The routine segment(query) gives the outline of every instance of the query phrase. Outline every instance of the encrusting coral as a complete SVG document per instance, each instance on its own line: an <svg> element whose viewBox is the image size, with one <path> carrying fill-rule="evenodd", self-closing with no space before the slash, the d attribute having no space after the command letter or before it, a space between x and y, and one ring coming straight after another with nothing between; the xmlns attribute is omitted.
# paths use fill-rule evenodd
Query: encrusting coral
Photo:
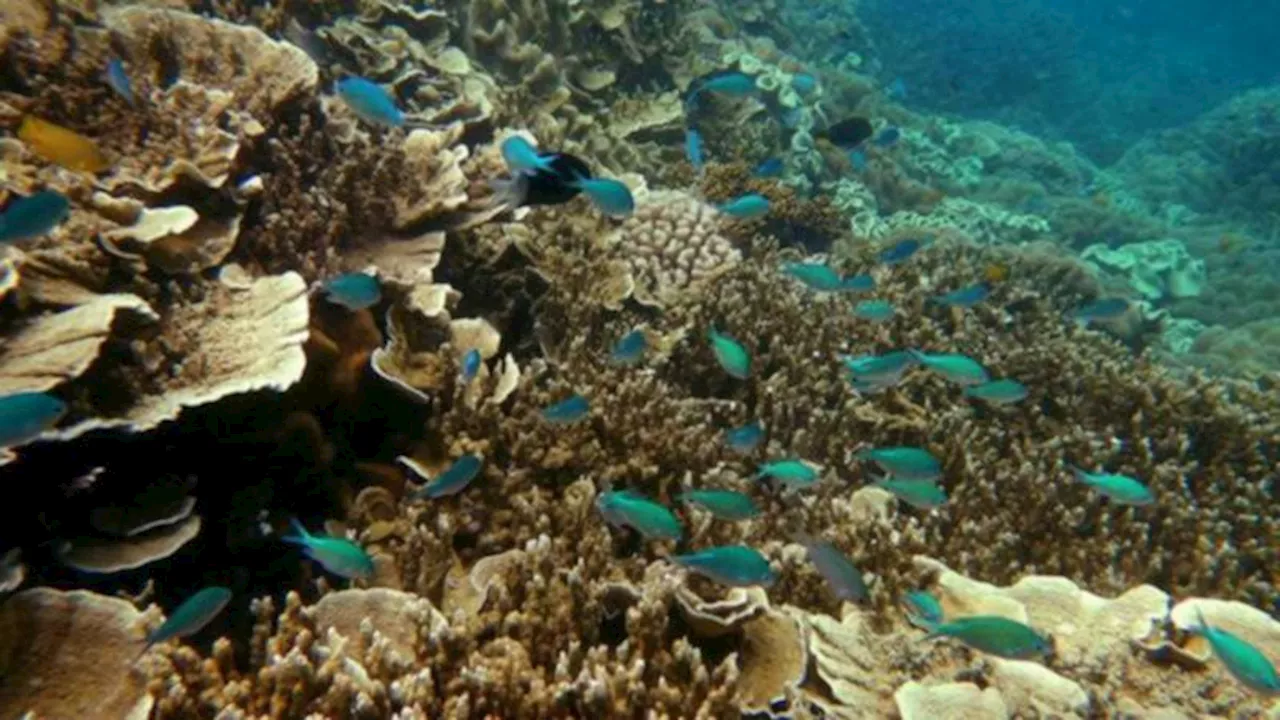
<svg viewBox="0 0 1280 720"><path fill-rule="evenodd" d="M1042 218L933 189L968 191L967 169L942 167L964 140L945 127L907 133L910 158L883 157L884 177L836 182L813 146L794 185L754 176L743 161L708 164L697 188L656 189L688 173L670 168L684 87L727 62L758 73L759 107L725 100L718 123L804 105L792 84L802 65L768 44L728 40L730 19L685 4L459 1L426 8L379 0L348 16L329 3L310 8L335 62L384 84L414 121L413 130L374 128L321 86L326 72L301 50L250 26L152 7L105 7L69 29L34 11L24 30L0 34L22 87L5 80L0 122L34 113L94 138L114 162L100 177L53 168L16 139L0 143L7 196L49 186L72 198L72 217L48 237L4 249L0 391L49 390L71 402L72 418L18 453L4 472L33 472L57 448L76 448L49 479L58 508L14 523L49 542L23 554L17 581L88 582L103 592L153 579L163 607L193 582L235 586L234 606L191 644L161 642L140 657L157 614L93 591L21 590L0 606L0 705L51 717L740 717L744 712L802 717L1097 716L1185 711L1207 718L1265 711L1191 636L1193 609L1280 661L1280 628L1260 610L1280 602L1274 475L1280 404L1260 386L1179 375L1062 316L1102 292L1084 266L1038 244L1008 246L1052 232ZM508 210L482 185L504 170L498 145L517 131L547 150L564 149L631 187L637 210L621 222L603 217L583 197L561 205ZM965 354L1030 389L1022 403L990 407L921 368L879 393L856 392L840 357L902 349ZM1050 634L1055 652L1041 663L986 656L945 639L926 643L895 607L908 590L931 589L949 616L995 613ZM878 487L856 452L886 445L922 446L941 459L945 506L919 511ZM357 543L372 557L373 576L340 590L278 541L288 515ZM760 550L780 577L773 586L723 590L669 561L677 553L739 542ZM595 502L607 490L632 490L674 508L685 535L651 542L605 522ZM797 540L808 534L829 541L861 570L870 595L860 604L837 601ZM1114 504L1071 478L1071 466L1141 477L1156 499L1145 508ZM815 293L782 270L801 260L875 278L872 292ZM763 512L733 524L678 501L695 487L746 492ZM372 306L348 311L314 284L350 270L376 273L380 294ZM131 111L94 79L114 47L123 48L149 113ZM800 457L819 469L816 486L786 491L757 478L760 461ZM466 454L480 460L476 478L457 494L428 500L418 490ZM751 359L747 378L727 376L705 340L713 327L743 343ZM770 199L765 219L733 220L715 206L751 191ZM724 430L756 420L766 432L759 449L742 454L725 445ZM985 278L991 296L971 309L944 307L936 297ZM877 262L884 246L926 232L933 241L899 266ZM222 15L280 30L284 12L219 3ZM579 393L590 407L576 423L549 423L542 409ZM635 366L616 360L610 348L636 328L647 342ZM858 318L853 304L874 295L897 310L884 324ZM1023 151L1073 185L1077 169L1029 144ZM648 110L602 122L599 107L627 108L640 95ZM181 454L200 482L167 468ZM795 135L812 139L814 106ZM845 102L863 91L851 86L830 91ZM63 101L101 103L101 115Z"/></svg>

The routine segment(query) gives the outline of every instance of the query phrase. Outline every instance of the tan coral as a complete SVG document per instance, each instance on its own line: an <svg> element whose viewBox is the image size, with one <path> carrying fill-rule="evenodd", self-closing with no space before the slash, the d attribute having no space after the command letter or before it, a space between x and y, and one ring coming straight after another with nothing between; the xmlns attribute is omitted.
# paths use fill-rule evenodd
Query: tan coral
<svg viewBox="0 0 1280 720"><path fill-rule="evenodd" d="M56 314L32 318L5 341L0 351L0 394L22 391L43 391L82 375L98 356L100 349L109 336L119 313L131 313L146 321L155 322L159 318L147 303L137 296L126 294L99 295L83 304Z"/></svg>
<svg viewBox="0 0 1280 720"><path fill-rule="evenodd" d="M894 697L901 720L1003 720L1011 716L998 691L993 688L981 689L972 683L958 682L928 685L912 681L905 684L895 692Z"/></svg>
<svg viewBox="0 0 1280 720"><path fill-rule="evenodd" d="M59 551L59 558L64 564L85 572L111 573L134 569L171 556L199 534L202 524L200 516L191 515L180 521L154 528L142 533L123 538L89 537L72 539Z"/></svg>
<svg viewBox="0 0 1280 720"><path fill-rule="evenodd" d="M91 419L65 431L64 438L94 427L125 423L135 430L145 430L178 416L183 408L210 403L226 396L258 390L285 390L301 378L306 361L302 346L307 338L308 308L306 284L296 273L256 279L248 289L236 291L219 284L206 285L204 300L176 308L163 320L160 338L154 341L182 358L181 364L168 378L151 378L156 387L143 387L127 409L109 417Z"/></svg>
<svg viewBox="0 0 1280 720"><path fill-rule="evenodd" d="M6 680L0 684L0 705L17 714L30 712L39 717L93 720L143 720L148 717L154 702L141 678L131 669L141 645L137 629L143 616L128 602L82 590L66 592L49 588L34 588L10 597L0 609L0 672Z"/></svg>
<svg viewBox="0 0 1280 720"><path fill-rule="evenodd" d="M729 270L742 258L731 242L720 234L719 215L712 207L689 195L678 192L654 192L605 242L630 268L636 283L634 297L643 304L663 307L695 293L699 287Z"/></svg>

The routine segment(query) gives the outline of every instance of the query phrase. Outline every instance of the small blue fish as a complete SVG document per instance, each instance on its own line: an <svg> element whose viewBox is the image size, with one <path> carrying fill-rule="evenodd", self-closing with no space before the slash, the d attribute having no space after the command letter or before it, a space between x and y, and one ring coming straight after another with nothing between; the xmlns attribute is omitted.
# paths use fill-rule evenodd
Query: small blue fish
<svg viewBox="0 0 1280 720"><path fill-rule="evenodd" d="M1077 480L1095 489L1109 498L1114 502L1127 505L1142 506L1152 504L1155 500L1154 496L1146 485L1135 479L1125 475L1102 473L1090 473L1072 465L1071 470Z"/></svg>
<svg viewBox="0 0 1280 720"><path fill-rule="evenodd" d="M610 360L613 364L625 366L634 365L642 359L647 347L647 338L642 329L634 329L619 339L614 345L611 351Z"/></svg>
<svg viewBox="0 0 1280 720"><path fill-rule="evenodd" d="M758 516L761 512L749 495L737 491L708 489L709 490L693 490L682 494L678 498L683 502L695 505L709 512L718 519L737 521L749 519Z"/></svg>
<svg viewBox="0 0 1280 720"><path fill-rule="evenodd" d="M892 266L900 264L911 258L923 245L923 240L912 238L907 238L896 243L880 253L879 258L880 262Z"/></svg>
<svg viewBox="0 0 1280 720"><path fill-rule="evenodd" d="M885 92L887 97L891 99L900 101L906 99L908 95L908 91L905 81L900 77L893 80L886 88Z"/></svg>
<svg viewBox="0 0 1280 720"><path fill-rule="evenodd" d="M380 284L377 278L371 275L356 272L344 274L325 281L322 286L331 301L340 305L352 311L357 311L372 307L380 302L381 296Z"/></svg>
<svg viewBox="0 0 1280 720"><path fill-rule="evenodd" d="M859 275L847 276L842 280L840 290L848 292L868 292L874 290L876 286L874 278L868 274L857 274Z"/></svg>
<svg viewBox="0 0 1280 720"><path fill-rule="evenodd" d="M769 157L756 166L753 172L757 177L766 178L771 178L781 176L785 166L783 160L777 157Z"/></svg>
<svg viewBox="0 0 1280 720"><path fill-rule="evenodd" d="M1093 321L1104 321L1111 320L1121 317L1130 310L1130 302L1122 298L1104 298L1085 304L1071 313L1070 317L1079 324L1087 324Z"/></svg>
<svg viewBox="0 0 1280 720"><path fill-rule="evenodd" d="M796 92L805 97L817 89L817 79L812 75L808 73L798 73L792 77L792 86Z"/></svg>
<svg viewBox="0 0 1280 720"><path fill-rule="evenodd" d="M869 166L869 159L866 150L862 148L858 148L849 151L848 155L851 165L856 172L865 172Z"/></svg>
<svg viewBox="0 0 1280 720"><path fill-rule="evenodd" d="M576 422L586 417L589 411L589 402L583 395L575 394L566 399L543 408L541 414L545 421L555 424L568 424Z"/></svg>
<svg viewBox="0 0 1280 720"><path fill-rule="evenodd" d="M749 353L738 341L727 335L720 333L713 327L708 334L708 339L717 361L725 372L737 379L745 379L750 376L751 368L751 361Z"/></svg>
<svg viewBox="0 0 1280 720"><path fill-rule="evenodd" d="M913 350L909 350L913 357L928 369L941 375L949 381L964 386L978 385L986 383L990 380L989 374L981 364L967 356L959 354L926 354Z"/></svg>
<svg viewBox="0 0 1280 720"><path fill-rule="evenodd" d="M1008 659L1028 659L1052 652L1052 642L1025 624L1000 616L970 616L960 618L935 626L926 638L951 637L976 650Z"/></svg>
<svg viewBox="0 0 1280 720"><path fill-rule="evenodd" d="M1019 402L1028 396L1028 390L1025 385L1017 381L1009 379L1000 379L977 385L968 386L964 390L964 395L995 405L1005 405Z"/></svg>
<svg viewBox="0 0 1280 720"><path fill-rule="evenodd" d="M759 465L756 477L758 479L769 477L785 485L793 487L806 487L814 484L820 477L818 470L808 462L797 458L790 458L781 460L766 462Z"/></svg>
<svg viewBox="0 0 1280 720"><path fill-rule="evenodd" d="M607 491L599 494L596 500L597 508L608 523L616 527L630 527L647 539L662 539L679 540L682 536L682 526L674 514L665 507L631 491Z"/></svg>
<svg viewBox="0 0 1280 720"><path fill-rule="evenodd" d="M372 577L374 570L373 560L359 545L345 538L324 536L314 536L308 533L297 519L293 517L291 524L297 534L280 538L285 542L300 546L308 557L320 563L325 570L349 579L357 578L362 579Z"/></svg>
<svg viewBox="0 0 1280 720"><path fill-rule="evenodd" d="M876 135L872 142L876 146L882 148L889 148L896 144L901 138L901 132L898 127L889 126Z"/></svg>
<svg viewBox="0 0 1280 720"><path fill-rule="evenodd" d="M471 348L464 356L462 360L462 378L464 383L470 383L477 375L483 361L482 355L479 349Z"/></svg>
<svg viewBox="0 0 1280 720"><path fill-rule="evenodd" d="M734 450L741 453L748 453L757 448L764 435L764 428L758 420L737 428L730 429L725 432L725 443Z"/></svg>
<svg viewBox="0 0 1280 720"><path fill-rule="evenodd" d="M136 106L136 99L131 86L131 82L124 68L122 61L117 57L112 57L107 64L105 75L107 84L123 99L131 106Z"/></svg>
<svg viewBox="0 0 1280 720"><path fill-rule="evenodd" d="M856 458L876 463L884 472L896 478L910 480L933 481L942 475L941 462L928 451L917 447L901 446L872 448L862 450L855 454Z"/></svg>
<svg viewBox="0 0 1280 720"><path fill-rule="evenodd" d="M796 538L806 549L808 559L824 578L838 600L843 601L861 602L869 599L869 590L861 573L847 556L837 547L828 541L801 534Z"/></svg>
<svg viewBox="0 0 1280 720"><path fill-rule="evenodd" d="M697 173L701 173L705 165L705 161L703 147L703 140L699 131L693 128L687 128L685 138L685 150L687 159Z"/></svg>
<svg viewBox="0 0 1280 720"><path fill-rule="evenodd" d="M935 297L935 301L945 306L964 308L970 308L984 301L990 294L990 286L984 282L981 282Z"/></svg>
<svg viewBox="0 0 1280 720"><path fill-rule="evenodd" d="M894 306L889 302L885 300L864 300L856 304L853 311L855 316L861 319L877 323L885 322L893 318L896 312Z"/></svg>
<svg viewBox="0 0 1280 720"><path fill-rule="evenodd" d="M336 82L336 90L338 95L363 122L390 127L402 127L405 122L403 115L392 96L379 85L362 77L352 76Z"/></svg>
<svg viewBox="0 0 1280 720"><path fill-rule="evenodd" d="M458 493L465 489L480 473L483 466L483 460L475 454L466 454L454 461L448 468L411 495L416 499L433 499L450 496Z"/></svg>
<svg viewBox="0 0 1280 720"><path fill-rule="evenodd" d="M907 608L907 618L910 623L924 630L931 631L937 626L944 622L945 616L940 603L932 594L924 591L914 591L907 594L902 601Z"/></svg>
<svg viewBox="0 0 1280 720"><path fill-rule="evenodd" d="M633 195L627 186L618 180L603 178L584 178L580 177L569 183L571 187L581 190L596 207L604 214L611 217L625 217L634 212L635 206Z"/></svg>
<svg viewBox="0 0 1280 720"><path fill-rule="evenodd" d="M552 165L555 158L554 154L540 155L535 147L524 137L520 135L512 135L504 140L501 145L501 153L505 163L510 171L514 174L529 174L540 171L547 172L554 172Z"/></svg>
<svg viewBox="0 0 1280 720"><path fill-rule="evenodd" d="M731 72L712 78L701 84L697 92L710 91L732 96L745 96L755 94L758 90L753 77L740 72Z"/></svg>
<svg viewBox="0 0 1280 720"><path fill-rule="evenodd" d="M742 545L729 545L712 547L692 553L671 557L672 562L724 585L736 587L762 586L767 588L776 582L777 576L770 566L768 560L755 549Z"/></svg>
<svg viewBox="0 0 1280 720"><path fill-rule="evenodd" d="M906 371L915 365L916 359L907 351L893 351L881 355L841 356L841 361L854 379L881 386L889 386L896 385Z"/></svg>
<svg viewBox="0 0 1280 720"><path fill-rule="evenodd" d="M762 217L769 212L770 204L767 198L757 193L750 193L739 197L719 207L720 212L739 219L752 219Z"/></svg>
<svg viewBox="0 0 1280 720"><path fill-rule="evenodd" d="M897 479L891 477L877 481L875 485L891 493L900 500L918 509L927 510L942 506L948 499L945 491L931 480Z"/></svg>
<svg viewBox="0 0 1280 720"><path fill-rule="evenodd" d="M34 193L26 197L15 197L0 216L0 244L39 237L50 233L70 215L70 204L66 197L54 191L45 190Z"/></svg>
<svg viewBox="0 0 1280 720"><path fill-rule="evenodd" d="M1209 643L1214 654L1226 667L1232 676L1251 690L1265 696L1273 696L1280 695L1280 678L1274 665L1264 653L1247 641L1227 631L1212 627L1206 621L1201 610L1198 606L1196 610L1198 626L1194 631L1202 634Z"/></svg>
<svg viewBox="0 0 1280 720"><path fill-rule="evenodd" d="M146 635L146 645L143 650L143 655L155 644L177 637L186 637L198 632L210 622L225 608L232 596L231 590L224 587L214 586L202 589L191 596L179 605L160 626Z"/></svg>
<svg viewBox="0 0 1280 720"><path fill-rule="evenodd" d="M67 405L56 397L42 392L20 392L12 394L0 396L0 448L21 445L34 439L47 430L52 428L67 412Z"/></svg>
<svg viewBox="0 0 1280 720"><path fill-rule="evenodd" d="M841 278L837 272L825 264L821 263L786 263L783 267L785 273L799 280L808 288L823 292L832 292L842 289L843 285Z"/></svg>

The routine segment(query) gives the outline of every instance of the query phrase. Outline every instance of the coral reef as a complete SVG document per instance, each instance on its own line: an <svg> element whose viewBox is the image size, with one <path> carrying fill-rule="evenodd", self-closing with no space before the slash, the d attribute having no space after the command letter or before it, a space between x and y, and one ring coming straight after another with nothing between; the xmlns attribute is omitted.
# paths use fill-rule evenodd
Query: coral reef
<svg viewBox="0 0 1280 720"><path fill-rule="evenodd" d="M5 601L0 607L0 706L51 717L740 717L743 713L833 717L1248 715L1265 711L1188 632L1195 608L1280 660L1277 621L1275 476L1280 404L1272 386L1183 374L1063 316L1110 286L1066 252L1084 227L1111 223L1131 234L1086 254L1138 293L1193 300L1188 284L1215 285L1180 239L1118 193L1117 208L1078 197L1096 172L1067 149L986 123L954 124L917 115L880 97L853 54L821 59L811 37L786 46L738 30L773 24L788 2L722 9L690 3L451 0L427 7L382 0L307 6L212 2L201 9L59 3L24 9L1 33L0 124L11 129L31 115L84 135L110 162L97 174L58 166L21 137L0 139L0 200L52 188L71 199L71 215L48 235L0 247L0 392L49 391L71 407L57 427L3 454L2 479L36 488L3 515ZM485 182L505 173L501 142L518 132L545 152L573 152L599 176L623 180L637 205L626 219L604 217L585 196L559 204L508 208ZM911 589L934 591L950 616L997 613L1053 635L1054 654L1042 663L996 659L943 639L925 644L895 605ZM848 383L841 356L905 349L964 354L1030 390L1021 404L990 408L932 373L911 369L895 387L867 395ZM947 504L931 511L900 504L856 457L861 449L892 444L925 447L940 459ZM780 577L774 586L724 589L670 562L675 553L740 542L760 550ZM291 520L355 542L373 560L373 577L342 586L279 538ZM608 489L638 492L675 510L684 536L652 541L606 523L595 502ZM903 131L856 175L817 130L856 107ZM227 612L187 639L145 646L160 611L208 584L234 590ZM794 261L827 263L843 276L869 274L895 317L876 325L854 315L861 292L816 293L782 271ZM831 542L854 562L871 589L864 604L839 603L797 539L808 533ZM347 74L377 82L409 118L406 128L374 127L326 87ZM1071 465L1138 476L1157 498L1149 507L1122 507L1071 479ZM693 487L744 491L763 513L733 524L677 502ZM759 462L800 457L820 470L815 486L789 491L758 478ZM752 76L749 96L686 102L690 84L735 68ZM378 298L358 309L334 301L325 280L355 270L377 277ZM457 494L428 500L418 490L465 454L481 460L474 480ZM739 340L752 360L747 378L726 375L705 340L712 327ZM712 161L695 177L677 149L691 116L706 136ZM108 57L123 57L142 108L112 93L99 78ZM1222 328L1198 333L1181 362L1239 352ZM744 454L725 445L723 431L756 420L766 429L760 448ZM767 216L735 220L716 207L751 191L769 199ZM943 307L936 296L984 280L992 292L972 309ZM924 234L932 240L901 265L879 262L884 245ZM578 393L590 408L577 422L550 422L542 409ZM646 346L634 365L611 357L616 340L639 328ZM271 37L302 17L324 51ZM1039 194L1090 208L1076 215L1018 203ZM782 177L758 177L757 160L787 155Z"/></svg>

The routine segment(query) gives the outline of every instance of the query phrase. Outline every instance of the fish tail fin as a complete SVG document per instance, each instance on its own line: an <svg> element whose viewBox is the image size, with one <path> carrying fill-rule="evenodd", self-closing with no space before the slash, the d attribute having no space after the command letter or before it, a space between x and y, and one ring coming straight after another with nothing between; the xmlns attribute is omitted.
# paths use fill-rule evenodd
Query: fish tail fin
<svg viewBox="0 0 1280 720"><path fill-rule="evenodd" d="M488 184L493 193L491 200L491 207L504 206L508 209L514 209L520 207L527 198L529 187L529 177L522 173L516 173L509 177L489 179Z"/></svg>
<svg viewBox="0 0 1280 720"><path fill-rule="evenodd" d="M297 545L306 546L311 536L299 520L295 517L290 517L290 526L294 534L292 535L282 535L281 540L285 542Z"/></svg>
<svg viewBox="0 0 1280 720"><path fill-rule="evenodd" d="M1073 477L1076 481L1087 485L1091 484L1085 471L1081 468L1073 464L1068 464L1067 469L1072 473Z"/></svg>
<svg viewBox="0 0 1280 720"><path fill-rule="evenodd" d="M1196 616L1196 620L1199 626L1193 629L1189 628L1188 629L1201 634L1205 634L1209 626L1203 615L1202 609L1197 605L1195 608Z"/></svg>

